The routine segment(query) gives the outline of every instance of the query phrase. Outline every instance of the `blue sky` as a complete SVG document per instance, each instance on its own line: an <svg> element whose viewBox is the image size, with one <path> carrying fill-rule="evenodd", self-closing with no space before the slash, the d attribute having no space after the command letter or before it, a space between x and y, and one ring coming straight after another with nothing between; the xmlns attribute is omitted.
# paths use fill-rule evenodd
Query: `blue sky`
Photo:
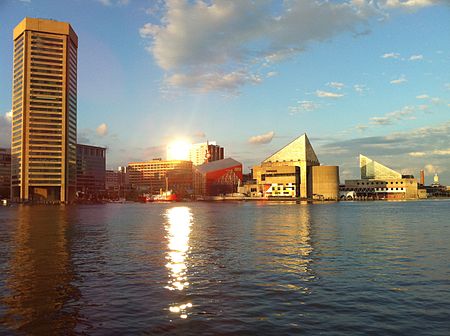
<svg viewBox="0 0 450 336"><path fill-rule="evenodd" d="M71 23L79 37L78 108L78 142L108 147L108 167L164 156L166 143L181 136L195 142L214 140L225 148L226 155L242 161L247 169L303 133L307 133L322 164L340 165L342 179L358 177L358 154L362 153L400 171L418 176L419 169L425 169L428 183L437 171L443 183L450 184L450 7L448 1L413 0L253 1L199 1L77 0L65 1L29 0L0 0L0 146L9 145L9 112L11 107L12 30L25 16L55 19Z"/></svg>

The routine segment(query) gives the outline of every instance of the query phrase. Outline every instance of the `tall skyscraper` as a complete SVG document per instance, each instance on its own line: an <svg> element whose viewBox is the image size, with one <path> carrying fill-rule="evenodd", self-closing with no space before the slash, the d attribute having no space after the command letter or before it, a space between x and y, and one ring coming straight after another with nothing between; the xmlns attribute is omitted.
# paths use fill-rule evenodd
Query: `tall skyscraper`
<svg viewBox="0 0 450 336"><path fill-rule="evenodd" d="M12 178L11 195L14 200L28 200L50 202L69 202L74 199L76 188L76 140L77 118L77 56L78 38L69 23L33 18L25 18L14 30L14 54L12 108L13 112L12 131Z"/></svg>

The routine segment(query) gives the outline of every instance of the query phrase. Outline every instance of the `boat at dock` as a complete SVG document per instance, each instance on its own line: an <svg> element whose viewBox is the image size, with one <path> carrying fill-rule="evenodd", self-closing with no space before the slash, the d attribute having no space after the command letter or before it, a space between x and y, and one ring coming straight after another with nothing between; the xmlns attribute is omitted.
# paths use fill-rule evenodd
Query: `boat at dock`
<svg viewBox="0 0 450 336"><path fill-rule="evenodd" d="M161 194L152 195L148 194L144 194L139 197L139 201L144 203L153 202L170 202L177 201L178 199L176 194L169 190L169 191L159 193Z"/></svg>

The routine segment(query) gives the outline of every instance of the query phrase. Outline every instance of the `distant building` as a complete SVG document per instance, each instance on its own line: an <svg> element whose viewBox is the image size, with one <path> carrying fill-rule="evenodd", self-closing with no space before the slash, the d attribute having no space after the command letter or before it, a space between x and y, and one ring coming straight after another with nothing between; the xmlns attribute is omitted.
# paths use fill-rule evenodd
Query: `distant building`
<svg viewBox="0 0 450 336"><path fill-rule="evenodd" d="M9 149L0 148L0 199L5 199L3 198L10 199L11 179L11 153Z"/></svg>
<svg viewBox="0 0 450 336"><path fill-rule="evenodd" d="M89 195L97 195L102 194L105 190L106 160L106 148L89 145L77 144L77 191Z"/></svg>
<svg viewBox="0 0 450 336"><path fill-rule="evenodd" d="M415 199L419 197L418 181L411 175L404 175L373 160L363 155L360 155L360 159L361 179L357 180L345 180L345 186L341 191L343 192L354 191L357 198L380 199Z"/></svg>
<svg viewBox="0 0 450 336"><path fill-rule="evenodd" d="M152 160L150 161L129 163L127 169L130 186L139 193L147 193L156 194L166 190L171 190L180 197L185 197L195 193L194 186L195 171L194 173L192 162L183 160Z"/></svg>
<svg viewBox="0 0 450 336"><path fill-rule="evenodd" d="M423 186L425 185L425 177L424 170L420 170L420 185Z"/></svg>
<svg viewBox="0 0 450 336"><path fill-rule="evenodd" d="M216 141L206 142L202 143L192 144L189 150L188 160L192 161L195 166L203 164L206 162L211 162L224 159L224 148L216 144Z"/></svg>
<svg viewBox="0 0 450 336"><path fill-rule="evenodd" d="M106 170L105 175L105 188L109 197L114 198L125 197L128 191L127 184L128 179L127 176L126 167L119 167L117 171L111 170Z"/></svg>
<svg viewBox="0 0 450 336"><path fill-rule="evenodd" d="M196 167L197 170L202 174L203 182L203 189L201 194L209 196L214 196L226 194L236 193L239 185L242 183L243 176L242 171L242 163L239 162L231 158L205 163Z"/></svg>
<svg viewBox="0 0 450 336"><path fill-rule="evenodd" d="M338 166L331 166L327 170L326 166L321 166L306 134L303 134L265 160L259 165L253 167L253 173L254 185L250 185L250 190L246 192L252 196L267 197L285 197L310 199L314 198L325 199L338 199L339 177ZM320 167L315 170L314 167Z"/></svg>
<svg viewBox="0 0 450 336"><path fill-rule="evenodd" d="M12 179L11 196L13 200L22 201L51 202L70 202L75 199L76 176L77 99L77 57L78 37L69 24L52 20L26 18L14 28L14 56L12 107Z"/></svg>
<svg viewBox="0 0 450 336"><path fill-rule="evenodd" d="M431 185L432 187L436 187L440 186L439 177L437 173L436 172L433 178L433 183Z"/></svg>

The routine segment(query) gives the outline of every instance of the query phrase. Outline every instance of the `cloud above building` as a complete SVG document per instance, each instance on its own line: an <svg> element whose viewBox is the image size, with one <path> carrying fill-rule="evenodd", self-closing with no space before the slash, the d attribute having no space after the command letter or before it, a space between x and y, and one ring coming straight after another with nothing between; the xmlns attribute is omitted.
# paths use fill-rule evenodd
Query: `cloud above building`
<svg viewBox="0 0 450 336"><path fill-rule="evenodd" d="M402 84L406 82L407 82L406 76L402 75L398 78L394 79L389 82L392 84L397 85Z"/></svg>
<svg viewBox="0 0 450 336"><path fill-rule="evenodd" d="M246 0L232 1L214 0L209 2L199 1L171 0L166 3L166 9L160 24L147 23L139 29L140 36L148 41L147 48L159 66L167 72L166 81L173 86L192 88L202 91L237 89L249 83L258 84L261 76L256 68L261 65L269 66L296 55L305 50L309 43L328 40L340 33L348 31L355 33L367 24L368 17L374 14L374 7L363 1L344 1L340 3L308 1L286 1L278 13L273 12L274 1L254 1Z"/></svg>
<svg viewBox="0 0 450 336"><path fill-rule="evenodd" d="M265 134L253 136L249 138L248 142L252 144L267 144L271 142L274 136L274 131L270 131L266 133Z"/></svg>
<svg viewBox="0 0 450 336"><path fill-rule="evenodd" d="M320 98L330 98L335 99L340 98L344 96L344 94L332 92L319 90L316 90L315 95Z"/></svg>
<svg viewBox="0 0 450 336"><path fill-rule="evenodd" d="M96 129L96 133L100 136L106 136L108 133L108 127L106 123L103 123L99 125Z"/></svg>

